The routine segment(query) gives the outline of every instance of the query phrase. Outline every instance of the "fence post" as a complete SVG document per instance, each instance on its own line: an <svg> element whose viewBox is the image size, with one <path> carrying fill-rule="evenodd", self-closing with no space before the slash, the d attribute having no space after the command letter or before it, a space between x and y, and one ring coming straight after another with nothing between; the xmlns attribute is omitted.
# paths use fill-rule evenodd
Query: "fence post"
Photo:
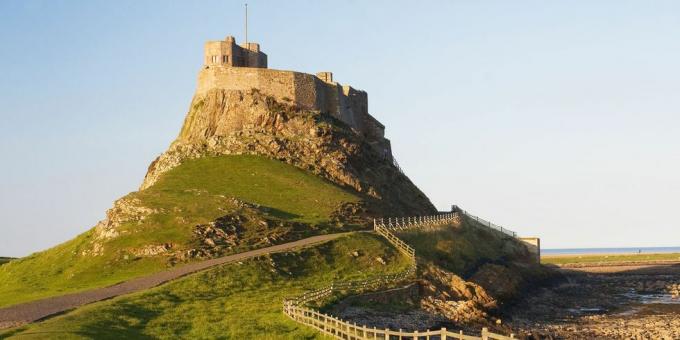
<svg viewBox="0 0 680 340"><path fill-rule="evenodd" d="M324 333L341 337L368 339L378 339L391 340L390 336L396 336L400 339L420 340L424 338L430 339L439 333L441 340L472 338L464 335L462 330L458 334L448 332L445 326L439 332L427 330L425 334L418 330L410 332L404 332L402 328L397 332L387 328L378 330L375 326L371 329L365 325L359 326L355 323L351 323L300 305L310 301L325 297L337 289L348 289L374 287L386 283L398 282L412 275L416 272L415 250L405 242L392 233L396 223L397 229L403 229L407 226L432 226L452 220L456 217L461 218L463 214L493 228L514 236L516 233L463 211L459 213L449 213L421 216L407 216L388 218L387 226L383 218L373 218L375 232L384 237L402 252L407 254L414 261L407 271L397 274L385 275L373 280L339 282L337 286L334 282L325 288L308 292L296 298L284 301L283 312L297 322L311 326L320 330ZM476 339L490 340L499 335L490 332L485 326L482 330L482 337ZM514 339L514 333L502 338ZM368 335L372 330L373 336Z"/></svg>

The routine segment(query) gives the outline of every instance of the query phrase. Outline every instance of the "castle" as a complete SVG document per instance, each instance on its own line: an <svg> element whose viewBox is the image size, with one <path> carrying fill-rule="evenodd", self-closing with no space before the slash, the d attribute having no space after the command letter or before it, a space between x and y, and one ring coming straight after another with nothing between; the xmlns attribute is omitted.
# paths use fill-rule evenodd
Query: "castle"
<svg viewBox="0 0 680 340"><path fill-rule="evenodd" d="M204 94L213 89L236 90L247 91L256 88L262 93L272 97L281 102L293 104L305 110L314 110L330 114L351 127L353 131L362 136L385 158L392 160L390 141L384 137L384 126L368 113L367 93L333 81L332 72L320 72L314 75L299 72L267 69L267 55L260 50L260 45L256 43L237 45L234 37L229 36L223 41L207 41L204 48L204 65L199 74L197 94Z"/></svg>

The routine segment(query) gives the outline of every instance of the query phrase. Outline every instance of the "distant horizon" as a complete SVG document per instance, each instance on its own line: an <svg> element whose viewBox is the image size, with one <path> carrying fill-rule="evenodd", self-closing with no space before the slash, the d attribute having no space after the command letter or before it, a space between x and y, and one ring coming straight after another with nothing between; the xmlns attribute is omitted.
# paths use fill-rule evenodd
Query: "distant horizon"
<svg viewBox="0 0 680 340"><path fill-rule="evenodd" d="M680 239L680 224L674 215L680 191L680 96L676 93L680 85L680 2L594 2L461 2L435 1L426 6L415 2L323 2L293 1L278 3L249 1L249 41L259 43L271 68L311 73L332 71L337 82L368 92L369 113L384 124L395 156L404 172L430 199L437 208L447 210L453 204L527 237L540 237L544 248L667 246ZM169 146L179 132L195 89L205 41L233 36L243 42L243 2L204 1L200 3L120 0L116 1L58 2L30 0L0 2L0 55L1 149L5 159L0 170L0 256L23 256L58 245L92 228L117 199L138 188L150 163Z"/></svg>
<svg viewBox="0 0 680 340"><path fill-rule="evenodd" d="M665 253L680 253L680 246L663 246L659 247L595 247L573 248L541 248L541 254L560 255L575 255L598 254L621 254L636 253L639 249L642 254ZM0 253L0 258L4 258L19 259L23 257L29 256L33 253L22 256L7 256Z"/></svg>
<svg viewBox="0 0 680 340"><path fill-rule="evenodd" d="M652 254L675 253L680 253L680 246L671 246L669 247L604 247L582 248L547 248L541 249L541 254L558 255L578 255L601 254Z"/></svg>

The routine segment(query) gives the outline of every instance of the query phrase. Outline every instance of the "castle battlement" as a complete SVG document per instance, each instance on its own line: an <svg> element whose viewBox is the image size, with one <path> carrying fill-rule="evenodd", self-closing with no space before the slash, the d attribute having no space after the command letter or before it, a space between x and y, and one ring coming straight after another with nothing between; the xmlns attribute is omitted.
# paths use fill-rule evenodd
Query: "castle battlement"
<svg viewBox="0 0 680 340"><path fill-rule="evenodd" d="M292 71L267 69L267 55L260 50L259 44L249 43L242 46L237 45L233 37L229 36L223 41L210 41L205 44L205 63L199 74L196 95L204 95L209 91L215 89L247 91L256 89L280 102L293 104L304 109L329 113L350 126L357 133L367 138L369 142L391 159L390 142L384 138L384 126L368 113L367 92L334 82L332 72L320 72L315 75Z"/></svg>
<svg viewBox="0 0 680 340"><path fill-rule="evenodd" d="M263 68L267 68L267 55L260 51L260 46L256 43L246 43L242 45L237 45L234 36L227 36L224 41L207 41L204 48L204 60L205 65L218 66L244 67Z"/></svg>

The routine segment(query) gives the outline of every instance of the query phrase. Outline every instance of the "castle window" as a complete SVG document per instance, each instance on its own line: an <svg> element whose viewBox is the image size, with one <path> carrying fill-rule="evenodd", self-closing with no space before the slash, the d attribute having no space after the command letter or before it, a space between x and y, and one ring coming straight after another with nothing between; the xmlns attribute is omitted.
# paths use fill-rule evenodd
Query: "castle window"
<svg viewBox="0 0 680 340"><path fill-rule="evenodd" d="M218 56L213 55L212 58L212 63L215 64L218 62Z"/></svg>
<svg viewBox="0 0 680 340"><path fill-rule="evenodd" d="M228 63L228 56L224 55L226 56L223 56L223 63L226 63L224 64Z"/></svg>

